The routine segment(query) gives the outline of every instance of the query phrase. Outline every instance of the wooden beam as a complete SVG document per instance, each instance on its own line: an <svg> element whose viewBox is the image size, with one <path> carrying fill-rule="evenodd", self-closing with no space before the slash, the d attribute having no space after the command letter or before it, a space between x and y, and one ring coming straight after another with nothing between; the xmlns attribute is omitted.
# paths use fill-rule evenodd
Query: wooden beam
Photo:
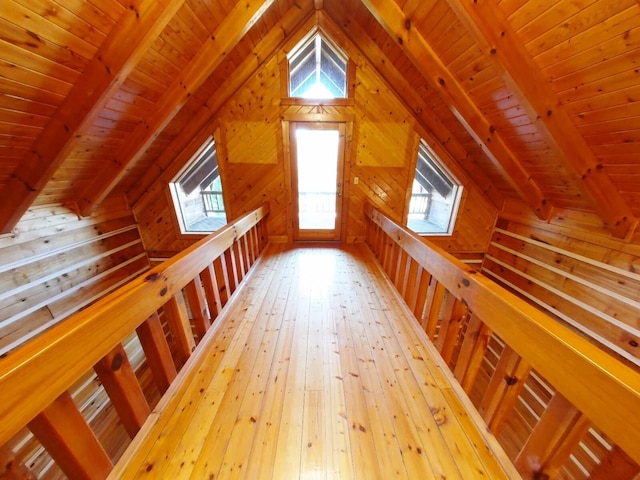
<svg viewBox="0 0 640 480"><path fill-rule="evenodd" d="M552 207L543 194L541 189L506 145L499 134L469 97L462 87L420 33L411 25L411 21L396 3L382 0L363 0L363 3L380 23L392 38L396 40L404 52L434 89L442 94L444 100L468 132L479 144L487 156L501 169L505 171L513 187L540 219L546 220L550 218Z"/></svg>
<svg viewBox="0 0 640 480"><path fill-rule="evenodd" d="M607 174L571 118L549 86L549 78L545 77L538 66L527 52L502 12L491 2L484 1L464 2L457 0L446 0L450 7L460 20L471 32L479 46L516 96L530 118L554 145L560 154L559 159L572 175L582 193L588 200L614 235L623 238L636 229L638 221Z"/></svg>
<svg viewBox="0 0 640 480"><path fill-rule="evenodd" d="M324 14L319 15L319 25L337 42L343 46L352 42L367 60L377 71L399 97L417 121L451 157L468 177L469 181L473 181L485 195L492 205L498 209L502 209L504 202L503 196L492 184L484 172L472 159L469 153L436 115L414 88L373 40L369 34L358 22L354 21L347 22L346 18L335 18L336 13L332 9Z"/></svg>
<svg viewBox="0 0 640 480"><path fill-rule="evenodd" d="M247 55L229 79L222 85L215 92L182 129L181 133L164 150L153 165L128 195L134 204L134 209L144 208L172 179L183 165L180 159L183 154L187 159L215 129L211 124L217 113L238 89L275 55L287 38L289 32L297 30L301 22L308 18L312 10L306 11L295 4L284 14L280 20L252 51L252 55Z"/></svg>
<svg viewBox="0 0 640 480"><path fill-rule="evenodd" d="M126 140L123 146L115 156L111 164L105 168L102 175L97 175L82 194L79 203L81 215L89 215L94 207L101 202L127 173L129 169L168 124L203 83L220 64L226 56L260 17L274 0L248 0L237 3L221 24L214 34L210 35L192 60L173 82L144 122L140 123Z"/></svg>
<svg viewBox="0 0 640 480"><path fill-rule="evenodd" d="M78 141L82 131L91 125L100 111L146 52L151 44L182 5L184 0L134 0L126 10L73 87L21 162L20 166L0 192L0 198L7 200L0 203L0 233L9 233L43 189Z"/></svg>

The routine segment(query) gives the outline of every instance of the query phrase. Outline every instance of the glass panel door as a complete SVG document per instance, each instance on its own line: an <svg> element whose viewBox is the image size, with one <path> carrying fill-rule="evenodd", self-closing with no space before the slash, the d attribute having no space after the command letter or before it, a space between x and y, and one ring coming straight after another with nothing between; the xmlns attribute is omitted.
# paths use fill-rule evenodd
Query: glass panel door
<svg viewBox="0 0 640 480"><path fill-rule="evenodd" d="M293 123L291 132L293 188L294 206L294 239L299 240L340 240L340 232L342 197L342 181L344 125L333 123Z"/></svg>

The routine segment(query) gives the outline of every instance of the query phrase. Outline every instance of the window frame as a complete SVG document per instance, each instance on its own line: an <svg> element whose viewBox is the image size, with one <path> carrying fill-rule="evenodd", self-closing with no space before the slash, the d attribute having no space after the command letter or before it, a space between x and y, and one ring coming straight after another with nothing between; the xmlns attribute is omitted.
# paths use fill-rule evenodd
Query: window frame
<svg viewBox="0 0 640 480"><path fill-rule="evenodd" d="M448 167L424 138L420 138L414 155L415 162L411 171L411 175L408 188L405 221L405 225L408 229L421 236L449 236L453 235L463 195L464 186ZM451 196L452 194L451 206L446 228L441 231L425 231L415 230L409 226L409 218L411 201L414 195L413 187L417 170L419 165L421 150L424 150L424 156L434 165L435 169L439 170L452 186Z"/></svg>
<svg viewBox="0 0 640 480"><path fill-rule="evenodd" d="M220 178L222 200L224 211L224 225L228 220L228 208L223 185L222 172L222 167L219 160L219 145L213 134L209 134L194 153L189 158L189 159L172 179L168 183L169 191L169 195L173 204L173 212L181 234L186 235L207 235L217 230L190 230L185 218L184 207L180 198L185 195L184 190L180 192L181 187L180 182L197 163L202 160L203 154L213 145L219 173L216 178ZM205 208L203 204L203 214Z"/></svg>
<svg viewBox="0 0 640 480"><path fill-rule="evenodd" d="M282 84L284 89L283 94L284 97L295 101L307 103L323 102L330 103L337 103L353 98L353 88L351 78L353 74L354 66L350 58L344 50L323 31L320 27L316 25L286 54L286 58L284 62L286 70L286 85ZM344 97L336 97L326 98L310 97L292 96L291 87L291 62L313 42L315 42L318 37L327 45L330 50L345 62L345 74ZM317 48L314 48L312 53L316 54Z"/></svg>

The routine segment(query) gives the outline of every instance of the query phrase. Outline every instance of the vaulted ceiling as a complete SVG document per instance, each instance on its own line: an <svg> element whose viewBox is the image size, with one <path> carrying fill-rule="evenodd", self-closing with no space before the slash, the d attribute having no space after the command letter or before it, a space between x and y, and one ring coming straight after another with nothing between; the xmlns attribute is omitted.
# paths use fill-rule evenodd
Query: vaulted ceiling
<svg viewBox="0 0 640 480"><path fill-rule="evenodd" d="M71 203L86 215L110 194L125 194L132 205L142 197L178 155L247 79L251 78L299 27L315 17L351 40L421 123L444 147L498 209L509 199L521 199L542 219L548 219L557 208L596 213L615 236L625 237L636 228L640 207L640 2L629 0L249 0L3 0L0 22L0 232L9 232L31 204Z"/></svg>

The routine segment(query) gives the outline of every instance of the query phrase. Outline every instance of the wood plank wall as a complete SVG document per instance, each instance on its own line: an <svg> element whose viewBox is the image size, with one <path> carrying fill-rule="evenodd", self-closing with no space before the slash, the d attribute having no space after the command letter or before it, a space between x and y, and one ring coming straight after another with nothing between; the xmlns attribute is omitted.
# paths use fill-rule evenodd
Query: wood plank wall
<svg viewBox="0 0 640 480"><path fill-rule="evenodd" d="M290 241L293 214L289 202L291 186L289 176L288 121L334 121L338 118L353 120L352 136L346 140L351 149L345 155L348 186L348 201L343 210L348 215L344 237L347 242L363 242L366 230L363 207L367 199L399 221L404 215L415 166L419 137L428 137L428 133L354 45L344 47L356 68L355 81L355 98L351 101L310 107L282 100L283 69L280 62L286 61L286 52L292 48L293 44L286 46L254 74L219 111L214 121L199 137L214 133L218 146L220 167L228 219L235 218L267 201L271 206L267 227L271 240ZM434 237L435 242L452 253L477 260L486 250L497 211L480 190L447 155L442 145L435 145L435 149L465 186L458 220L452 236ZM201 237L196 235L180 235L167 186L151 189L154 198L140 202L141 208L134 208L145 246L150 255L165 257L184 248ZM292 39L300 38L307 31L292 35ZM191 143L194 150L199 146L196 141Z"/></svg>
<svg viewBox="0 0 640 480"><path fill-rule="evenodd" d="M150 268L131 210L123 197L109 199L91 218L80 218L70 209L60 205L44 205L31 208L17 225L13 234L0 237L0 355L10 355L13 349ZM73 396L99 437L110 439L106 444L111 456L117 459L128 442L128 435L119 423L107 395L91 370L72 388ZM59 478L62 473L26 428L9 443L8 447L16 453L17 458L38 475L44 478ZM147 373L140 369L144 359L137 337L133 336L124 344L131 362L149 385L149 393L154 391Z"/></svg>
<svg viewBox="0 0 640 480"><path fill-rule="evenodd" d="M482 267L484 273L558 318L613 353L638 367L640 363L640 276L638 269L640 262L640 248L637 239L627 242L610 238L600 221L590 215L567 211L557 214L550 223L536 221L523 211L501 214Z"/></svg>

